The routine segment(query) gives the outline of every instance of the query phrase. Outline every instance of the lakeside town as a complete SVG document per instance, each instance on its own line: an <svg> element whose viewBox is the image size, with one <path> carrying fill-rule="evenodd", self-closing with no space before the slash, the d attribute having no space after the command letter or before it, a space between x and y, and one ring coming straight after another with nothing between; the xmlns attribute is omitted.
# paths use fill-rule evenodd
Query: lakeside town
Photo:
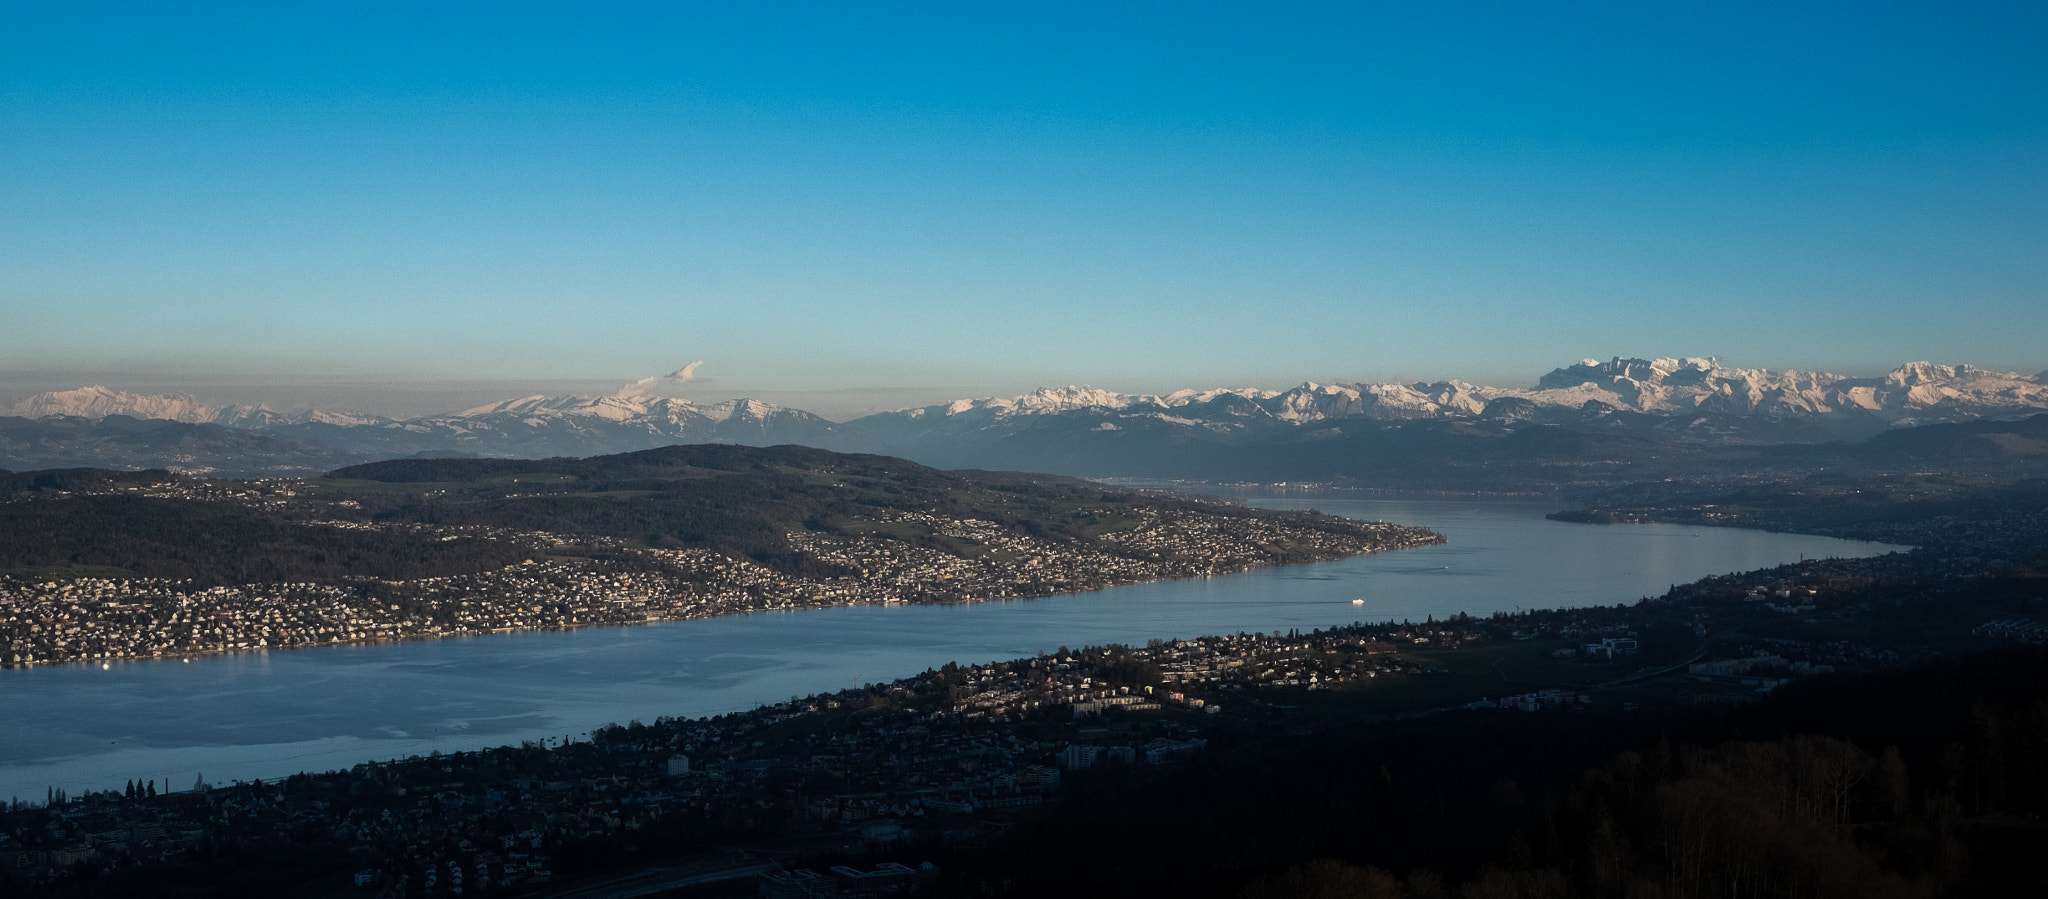
<svg viewBox="0 0 2048 899"><path fill-rule="evenodd" d="M122 791L13 802L0 817L0 873L25 890L54 888L74 878L206 878L232 867L222 860L273 859L297 876L360 887L362 896L540 895L634 872L652 886L754 879L763 895L833 895L904 888L935 874L928 858L874 865L881 854L986 844L1086 784L1171 769L1216 748L1347 724L1364 716L1427 721L1442 716L1655 714L1748 704L1804 677L1900 670L1948 654L2042 640L2040 597L1926 549L1855 560L1818 560L1696 581L1630 605L1340 627L1304 633L1235 634L1071 650L985 664L952 664L911 677L710 718L633 722L540 743L381 762L276 781L217 785L135 781ZM868 859L857 868L823 862Z"/></svg>
<svg viewBox="0 0 2048 899"><path fill-rule="evenodd" d="M481 526L333 519L310 521L307 526L392 535L424 545L491 542L525 551L521 562L472 573L398 580L372 578L205 586L183 578L18 574L0 575L0 667L167 657L596 626L621 626L755 612L894 603L943 604L1033 598L1156 580L1224 574L1282 562L1321 560L1441 543L1443 538L1427 529L1325 517L1208 514L1194 509L1135 507L1100 510L1127 518L1127 525L1087 543L1019 532L991 521L918 512L880 512L853 532L791 531L786 544L807 564L778 567L709 549L645 547L622 539ZM151 496L278 508L297 495L294 481L172 483L150 486Z"/></svg>

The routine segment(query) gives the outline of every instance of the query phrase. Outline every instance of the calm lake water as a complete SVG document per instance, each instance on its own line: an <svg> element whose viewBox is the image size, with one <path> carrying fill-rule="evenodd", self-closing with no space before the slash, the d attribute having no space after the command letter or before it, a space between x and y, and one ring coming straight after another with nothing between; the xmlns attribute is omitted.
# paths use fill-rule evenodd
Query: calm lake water
<svg viewBox="0 0 2048 899"><path fill-rule="evenodd" d="M942 607L861 607L733 617L637 627L489 636L457 640L258 653L213 658L0 670L0 796L40 801L53 784L72 793L119 787L128 779L166 779L182 790L201 775L214 783L346 767L364 761L581 735L605 723L724 713L803 695L903 677L949 661L990 662L1083 645L1224 633L1316 628L1362 621L1627 602L1697 578L1818 557L1874 556L1894 547L1819 537L1666 525L1600 526L1557 523L1543 517L1553 504L1499 501L1252 497L1254 504L1429 526L1450 538L1446 545L1194 580L1159 582L1035 600Z"/></svg>

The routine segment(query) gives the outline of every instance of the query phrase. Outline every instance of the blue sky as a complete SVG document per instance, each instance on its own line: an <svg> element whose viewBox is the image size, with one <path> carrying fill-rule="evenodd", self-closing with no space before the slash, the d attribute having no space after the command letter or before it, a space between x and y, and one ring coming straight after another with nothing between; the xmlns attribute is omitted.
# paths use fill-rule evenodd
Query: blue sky
<svg viewBox="0 0 2048 899"><path fill-rule="evenodd" d="M11 4L0 11L0 378L22 383L56 372L258 385L324 379L563 381L642 378L703 359L703 391L946 396L1076 382L1127 390L1395 377L1518 383L1585 355L1719 355L1732 364L1870 373L1915 358L2035 371L2048 360L2048 5L2016 4L1015 4L493 5L397 4Z"/></svg>

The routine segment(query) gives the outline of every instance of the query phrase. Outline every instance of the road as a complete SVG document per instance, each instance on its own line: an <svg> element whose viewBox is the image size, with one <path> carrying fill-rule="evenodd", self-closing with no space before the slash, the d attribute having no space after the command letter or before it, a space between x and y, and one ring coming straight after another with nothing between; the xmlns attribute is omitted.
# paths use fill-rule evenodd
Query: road
<svg viewBox="0 0 2048 899"><path fill-rule="evenodd" d="M755 876L780 869L780 864L771 861L718 867L690 866L667 868L652 868L627 876L558 893L548 894L549 899L634 899L685 887Z"/></svg>

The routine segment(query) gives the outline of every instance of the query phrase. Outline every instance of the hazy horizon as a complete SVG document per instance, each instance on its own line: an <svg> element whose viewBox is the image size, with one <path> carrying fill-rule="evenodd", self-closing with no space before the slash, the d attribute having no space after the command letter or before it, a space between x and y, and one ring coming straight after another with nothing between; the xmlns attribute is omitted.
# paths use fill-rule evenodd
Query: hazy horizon
<svg viewBox="0 0 2048 899"><path fill-rule="evenodd" d="M0 372L0 414L31 396L95 385L136 394L187 396L210 405L263 405L284 413L316 408L332 412L359 412L402 418L457 412L482 405L534 395L599 397L627 393L639 379L607 378L507 379L415 379L392 377L272 376L261 379L173 372L64 371ZM701 403L751 399L811 412L836 421L965 399L1019 396L1040 388L1087 386L1133 395L1162 395L1183 389L1248 388L1283 390L1305 383L1407 383L1458 380L1490 387L1531 387L1542 374L1584 358L1607 362L1611 355L1565 358L1549 368L1500 381L1469 377L1302 378L1274 383L1199 382L1134 388L1125 385L1054 381L1018 387L958 385L786 388L728 384L712 376L666 385L659 393ZM1907 363L1924 361L2005 371L1963 360L1910 360L1829 373L1854 377L1876 377ZM1762 368L1723 358L1730 368ZM2009 369L2022 376L2048 374L2028 369ZM1639 358L1673 358L1650 354Z"/></svg>

